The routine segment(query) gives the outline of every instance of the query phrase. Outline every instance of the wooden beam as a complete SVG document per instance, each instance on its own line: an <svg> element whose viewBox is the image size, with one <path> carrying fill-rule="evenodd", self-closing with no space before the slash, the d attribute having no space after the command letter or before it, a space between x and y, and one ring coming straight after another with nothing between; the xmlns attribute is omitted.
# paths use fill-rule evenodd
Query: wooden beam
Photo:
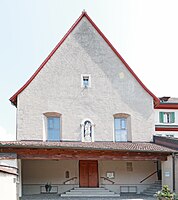
<svg viewBox="0 0 178 200"><path fill-rule="evenodd" d="M62 159L69 160L69 159L76 160L160 160L164 161L167 160L167 155L169 155L169 153L151 152L132 152L116 151L96 150L86 150L66 149L61 149L57 148L53 149L42 149L14 148L4 148L0 150L2 151L1 152L7 153L14 152L16 153L18 158L21 159L57 159L64 160Z"/></svg>

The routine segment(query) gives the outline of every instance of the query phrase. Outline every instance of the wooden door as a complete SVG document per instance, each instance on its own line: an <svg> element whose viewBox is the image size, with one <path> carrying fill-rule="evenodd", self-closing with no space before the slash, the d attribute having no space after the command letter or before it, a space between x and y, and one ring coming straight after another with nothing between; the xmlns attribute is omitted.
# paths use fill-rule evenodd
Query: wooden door
<svg viewBox="0 0 178 200"><path fill-rule="evenodd" d="M99 162L95 161L81 160L83 161L79 161L79 173L80 187L98 187L98 163Z"/></svg>

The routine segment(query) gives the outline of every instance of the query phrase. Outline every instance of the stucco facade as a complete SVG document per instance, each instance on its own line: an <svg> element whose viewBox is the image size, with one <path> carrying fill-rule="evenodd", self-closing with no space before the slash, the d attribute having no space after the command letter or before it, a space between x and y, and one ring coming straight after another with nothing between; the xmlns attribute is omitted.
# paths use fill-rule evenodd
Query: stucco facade
<svg viewBox="0 0 178 200"><path fill-rule="evenodd" d="M159 104L159 99L148 90L119 54L109 42L84 11L82 14L57 46L22 88L17 93L12 96L10 100L17 108L17 141L4 142L0 142L1 155L3 159L8 157L7 153L15 153L18 159L16 163L18 169L17 198L29 194L53 193L60 194L65 192L75 187L104 187L118 194L124 192L131 192L135 194L139 194L158 181L161 187L161 178L160 173L162 168L162 184L167 184L173 189L173 179L171 162L173 150L153 143L153 135L155 135L155 120L157 120L157 114L155 115L155 106ZM49 121L51 116L58 119L58 123L56 130L59 137L55 138L49 139L50 125ZM121 127L117 133L119 138L123 130L128 132L126 140L116 140L116 118L124 120L119 122ZM48 191L44 185L52 184L52 190ZM84 78L88 85L84 85ZM167 169L171 169L169 174Z"/></svg>
<svg viewBox="0 0 178 200"><path fill-rule="evenodd" d="M17 165L17 159L0 159L0 186L1 190L0 194L0 198L4 200L10 200L8 199L15 200L19 197L19 190L17 189L19 185L19 178L17 173L14 173L16 170L18 166Z"/></svg>
<svg viewBox="0 0 178 200"><path fill-rule="evenodd" d="M18 96L17 117L17 140L46 140L45 125L45 118L44 114L47 112L56 112L61 114L61 140L66 141L81 141L81 130L80 125L83 119L87 118L92 120L95 125L94 130L94 135L95 141L114 141L114 119L113 115L119 113L125 113L131 116L130 125L131 126L128 141L151 141L154 130L154 120L153 99L143 88L137 81L103 39L84 16L79 23L35 78ZM91 87L87 88L81 87L81 74L89 74L91 77Z"/></svg>
<svg viewBox="0 0 178 200"><path fill-rule="evenodd" d="M55 191L60 194L65 192L74 187L79 187L79 171L78 169L79 161L75 160L62 160L64 161L56 160L51 160L47 161L43 160L42 161L38 160L24 160L22 163L23 174L22 172L23 180L23 195L32 194L39 194L44 191L44 187L45 183L51 183ZM140 182L148 175L155 171L157 167L155 161L108 161L104 160L98 162L99 180L100 187L105 187L119 194L121 192L123 186L126 188L131 186L136 188L136 193L141 193L145 189L152 183L157 179L156 174L149 179L140 184ZM107 180L103 179L103 177L106 177L107 172L114 172L114 177L110 180L114 182L114 184ZM70 171L70 177L76 177L76 179L70 181L65 184L65 181L69 179L65 177L66 171ZM132 162L133 169L131 171L127 171L127 162ZM127 172L128 176L125 175Z"/></svg>

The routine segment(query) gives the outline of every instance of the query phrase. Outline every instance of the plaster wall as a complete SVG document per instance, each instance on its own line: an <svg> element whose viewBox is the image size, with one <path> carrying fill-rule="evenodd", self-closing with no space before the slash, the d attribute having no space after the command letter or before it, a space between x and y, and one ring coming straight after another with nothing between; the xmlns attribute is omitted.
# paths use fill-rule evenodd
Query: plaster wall
<svg viewBox="0 0 178 200"><path fill-rule="evenodd" d="M111 179L112 180L117 184L140 184L140 180L141 181L156 170L156 163L153 161L99 161L100 176L102 176L106 177L106 173L112 171L115 173L115 178ZM147 184L154 183L156 179L157 181L157 175L155 174L144 182L144 184ZM127 164L128 162L132 163L132 165L133 171L128 171L127 168ZM102 183L106 184L109 182L106 180L102 181Z"/></svg>
<svg viewBox="0 0 178 200"><path fill-rule="evenodd" d="M162 185L168 185L171 190L173 190L173 173L172 169L173 169L172 163L173 164L172 160L172 156L168 156L167 159L168 157L167 161L162 161Z"/></svg>
<svg viewBox="0 0 178 200"><path fill-rule="evenodd" d="M0 186L1 190L0 190L1 192L0 193L1 199L6 200L17 200L16 182L16 178L18 178L14 175L11 175L6 173L0 172Z"/></svg>
<svg viewBox="0 0 178 200"><path fill-rule="evenodd" d="M68 171L69 171L70 177L71 178L74 177L78 177L78 161L68 160L64 160L60 161L56 160L47 160L49 161L43 160L24 160L22 163L22 170L23 184L44 184L48 183L55 184L63 184L63 182L69 179L69 178L65 178L65 172ZM76 182L77 181L73 182L76 183Z"/></svg>
<svg viewBox="0 0 178 200"><path fill-rule="evenodd" d="M34 79L26 89L18 95L17 116L17 140L46 140L45 118L44 113L49 112L56 112L61 114L61 129L60 138L64 141L81 141L81 129L80 125L83 119L91 119L95 125L94 130L94 137L95 141L113 141L115 137L113 133L114 125L114 119L113 115L117 113L125 113L130 115L130 125L131 129L129 139L133 141L151 141L154 130L154 120L153 99L142 87L124 65L120 59L115 54L104 40L92 26L85 17L84 17L77 26ZM91 78L91 87L87 88L81 87L81 74L88 74Z"/></svg>
<svg viewBox="0 0 178 200"><path fill-rule="evenodd" d="M178 195L178 154L175 159L175 191Z"/></svg>
<svg viewBox="0 0 178 200"><path fill-rule="evenodd" d="M38 194L43 191L41 189L47 182L52 184L53 186L58 187L58 193L62 193L74 187L79 187L79 170L78 165L79 165L78 161L71 160L55 161L51 160L47 161L43 160L24 160L22 163L23 190L23 194ZM142 183L139 182L150 174L156 171L156 164L152 161L127 161L132 162L133 171L127 171L127 162L125 161L98 161L99 185L107 188L120 194L120 186L137 186L137 193L141 192L145 189L152 183L153 183L157 180L157 176L155 175L151 177ZM106 172L114 172L114 178L110 180L114 181L114 184L106 180L104 180L100 177L107 177ZM65 178L65 171L69 171L71 178L75 176L78 178L73 181L69 182L65 186L64 181L68 180L69 178Z"/></svg>
<svg viewBox="0 0 178 200"><path fill-rule="evenodd" d="M49 161L43 160L23 160L22 165L22 176L23 178L22 183L23 181L22 191L23 195L26 194L39 194L44 191L44 187L46 183L50 183L55 189L57 188L58 193L62 193L73 188L73 187L78 186L78 178L69 182L66 184L64 184L64 181L68 180L70 178L74 177L78 177L78 161L68 160L64 160L60 161L56 160L47 160ZM65 172L69 170L69 178L65 178Z"/></svg>

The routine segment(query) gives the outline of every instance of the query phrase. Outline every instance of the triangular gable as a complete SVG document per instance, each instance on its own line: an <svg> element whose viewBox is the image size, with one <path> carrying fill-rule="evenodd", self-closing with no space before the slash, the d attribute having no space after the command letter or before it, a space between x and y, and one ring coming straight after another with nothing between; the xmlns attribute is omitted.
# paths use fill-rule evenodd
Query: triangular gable
<svg viewBox="0 0 178 200"><path fill-rule="evenodd" d="M72 26L69 30L64 36L61 40L52 51L40 66L26 83L9 99L16 107L17 105L17 97L31 82L37 75L45 65L48 61L53 55L65 40L75 28L79 23L82 19L84 17L88 18L87 19L95 29L101 36L105 41L118 57L134 77L137 81L147 93L153 97L155 104L155 105L160 103L159 99L142 83L142 82L129 66L126 62L113 46L100 30L87 14L85 11L84 11L74 24Z"/></svg>

